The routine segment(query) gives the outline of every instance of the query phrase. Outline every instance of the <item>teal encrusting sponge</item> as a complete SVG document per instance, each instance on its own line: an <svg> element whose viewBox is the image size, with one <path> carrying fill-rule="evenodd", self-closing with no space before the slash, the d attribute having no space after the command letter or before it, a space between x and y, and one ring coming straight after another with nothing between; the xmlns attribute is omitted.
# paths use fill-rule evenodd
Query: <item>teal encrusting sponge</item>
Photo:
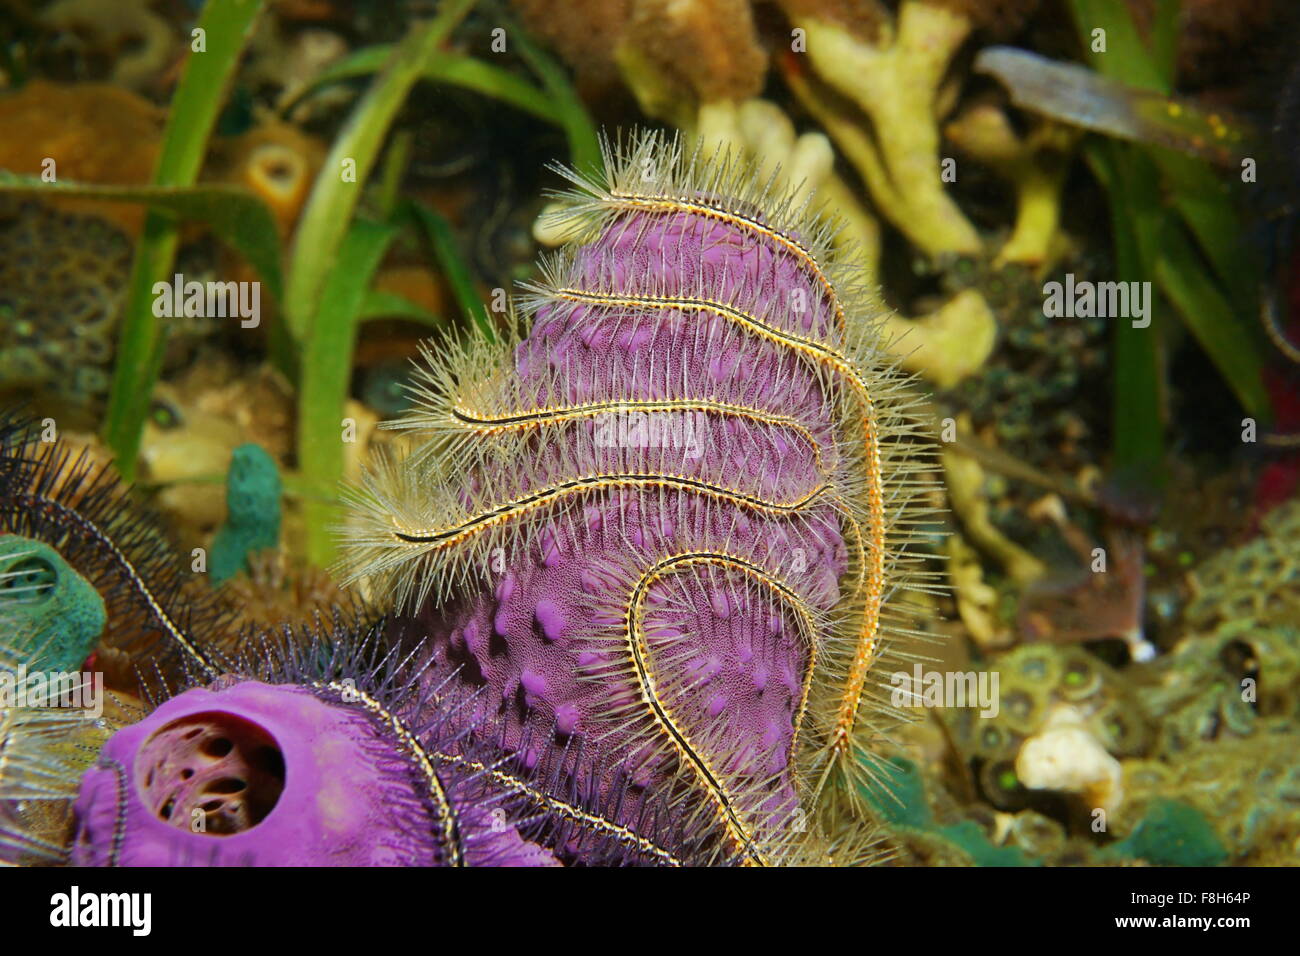
<svg viewBox="0 0 1300 956"><path fill-rule="evenodd" d="M104 602L93 586L67 564L56 550L41 542L16 535L0 535L0 666L17 668L24 665L29 671L77 672L94 648L106 625L107 617Z"/></svg>
<svg viewBox="0 0 1300 956"><path fill-rule="evenodd" d="M924 783L918 768L910 761L900 757L894 757L880 768L880 780L862 787L864 795L886 825L899 832L918 831L946 840L968 856L977 867L1016 867L1037 865L1037 861L1027 858L1017 847L1000 847L991 843L977 824L969 820L947 825L937 825L926 797Z"/></svg>
<svg viewBox="0 0 1300 956"><path fill-rule="evenodd" d="M885 823L892 826L922 829L931 828L935 822L926 798L924 784L919 771L912 762L900 757L894 757L880 766L878 781L873 781L863 787L864 795Z"/></svg>
<svg viewBox="0 0 1300 956"><path fill-rule="evenodd" d="M249 443L234 449L227 478L227 518L214 537L209 558L209 573L213 584L219 584L248 568L248 555L253 552L278 546L281 521L281 481L276 464L269 454L258 445Z"/></svg>
<svg viewBox="0 0 1300 956"><path fill-rule="evenodd" d="M1226 862L1228 854L1211 826L1202 814L1192 806L1175 800L1157 799L1152 802L1130 836L1106 850L1107 854L1123 858L1139 858L1159 866L1216 866Z"/></svg>

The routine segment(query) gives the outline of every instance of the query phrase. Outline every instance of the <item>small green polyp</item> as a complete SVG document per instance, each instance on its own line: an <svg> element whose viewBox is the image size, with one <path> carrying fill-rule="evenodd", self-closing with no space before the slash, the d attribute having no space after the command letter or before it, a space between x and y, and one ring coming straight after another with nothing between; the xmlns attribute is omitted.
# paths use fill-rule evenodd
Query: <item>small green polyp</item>
<svg viewBox="0 0 1300 956"><path fill-rule="evenodd" d="M2 535L0 539L0 621L4 631L0 639L7 652L17 655L12 663L36 671L77 671L91 653L106 625L107 614L100 594L52 548L41 542L14 535Z"/></svg>
<svg viewBox="0 0 1300 956"><path fill-rule="evenodd" d="M212 582L218 585L248 567L248 553L278 546L281 519L281 483L276 464L269 454L258 445L249 443L239 446L233 452L227 479L227 518L214 537L210 555L209 571Z"/></svg>

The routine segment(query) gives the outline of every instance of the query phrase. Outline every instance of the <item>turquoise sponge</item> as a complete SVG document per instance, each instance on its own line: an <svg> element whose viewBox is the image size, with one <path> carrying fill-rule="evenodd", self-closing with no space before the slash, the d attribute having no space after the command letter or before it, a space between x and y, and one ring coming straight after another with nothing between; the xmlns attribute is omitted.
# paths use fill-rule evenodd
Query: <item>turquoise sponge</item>
<svg viewBox="0 0 1300 956"><path fill-rule="evenodd" d="M1153 801L1129 837L1108 849L1107 854L1123 858L1139 858L1159 866L1216 866L1226 862L1228 854L1211 826L1202 814L1192 806L1175 800L1159 799Z"/></svg>
<svg viewBox="0 0 1300 956"><path fill-rule="evenodd" d="M920 773L913 763L900 757L894 757L880 768L879 781L863 788L865 797L886 824L897 831L920 831L946 840L968 856L977 866L1010 867L1038 865L1015 847L1000 847L991 843L977 824L969 820L942 826L936 825L925 794L924 783Z"/></svg>
<svg viewBox="0 0 1300 956"><path fill-rule="evenodd" d="M924 829L933 827L933 817L926 798L922 777L913 763L901 757L895 757L879 767L879 779L863 787L864 795L883 821L891 826Z"/></svg>
<svg viewBox="0 0 1300 956"><path fill-rule="evenodd" d="M974 820L963 820L958 823L935 828L935 832L970 856L976 866L985 867L1014 867L1037 866L1039 862L1026 857L1018 847L998 846L991 842Z"/></svg>
<svg viewBox="0 0 1300 956"><path fill-rule="evenodd" d="M3 624L0 666L13 667L25 666L29 671L78 671L94 648L107 620L104 602L93 586L71 568L54 549L41 542L15 535L0 535L0 620Z"/></svg>
<svg viewBox="0 0 1300 956"><path fill-rule="evenodd" d="M209 572L213 584L219 584L248 568L248 555L252 552L278 546L281 518L281 481L276 464L269 454L256 444L244 444L234 449L227 479L227 519L214 536L209 561Z"/></svg>

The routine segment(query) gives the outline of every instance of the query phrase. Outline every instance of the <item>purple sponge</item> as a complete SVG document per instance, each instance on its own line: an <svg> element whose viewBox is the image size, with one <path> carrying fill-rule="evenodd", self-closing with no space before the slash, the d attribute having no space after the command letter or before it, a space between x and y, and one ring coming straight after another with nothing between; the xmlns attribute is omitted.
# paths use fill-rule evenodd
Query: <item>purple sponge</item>
<svg viewBox="0 0 1300 956"><path fill-rule="evenodd" d="M245 681L222 687L190 690L162 705L146 719L117 733L104 747L97 766L86 774L75 808L79 827L72 855L73 864L139 866L214 863L298 866L430 865L441 861L440 820L417 796L424 791L412 775L412 764L379 725L353 706L327 703L303 688ZM549 853L520 839L512 827L495 825L490 804L466 804L461 825L474 832L470 862L492 862L510 865L554 865Z"/></svg>
<svg viewBox="0 0 1300 956"><path fill-rule="evenodd" d="M664 145L650 137L625 156L610 156L610 186L587 184L573 217L587 228L581 241L542 264L542 279L523 301L532 327L505 348L478 343L428 352L416 410L398 425L418 439L406 457L381 461L355 496L345 568L395 604L416 611L432 638L438 674L457 667L465 685L478 689L477 717L502 722L505 745L537 763L548 745L582 737L612 756L599 789L608 795L625 777L647 792L688 794L680 803L727 848L754 863L784 859L807 816L801 811L829 760L857 759L852 743L871 730L860 705L881 644L886 567L898 567L894 525L912 492L882 485L883 467L898 464L883 437L906 433L908 418L891 404L898 385L878 363L870 322L858 314L854 328L823 264L828 246L814 219L778 202L764 210L762 189L702 164L657 156Z"/></svg>
<svg viewBox="0 0 1300 956"><path fill-rule="evenodd" d="M525 732L594 735L625 758L623 767L641 787L667 789L675 778L717 781L718 801L734 803L736 816L761 821L797 806L789 770L796 727L804 712L815 634L806 626L835 606L846 557L834 504L806 507L795 520L779 509L754 507L751 500L783 505L811 500L827 486L824 459L833 456L828 406L814 371L772 343L739 335L718 316L602 301L642 290L670 299L709 297L770 321L791 287L805 288L809 307L798 326L828 322L796 264L733 228L696 215L670 218L637 216L620 221L566 266L563 287L602 297L600 302L551 294L538 311L531 336L516 349L517 389L532 405L668 401L698 396L716 407L756 409L763 418L701 411L621 411L571 421L535 443L528 471L535 490L590 475L663 476L671 481L610 482L555 508L525 546L512 549L507 568L482 595L462 602L436 630L448 634L436 652L446 664L459 664L490 689L484 703L509 715L512 744ZM627 613L635 615L632 642L643 639L641 662L629 649Z"/></svg>

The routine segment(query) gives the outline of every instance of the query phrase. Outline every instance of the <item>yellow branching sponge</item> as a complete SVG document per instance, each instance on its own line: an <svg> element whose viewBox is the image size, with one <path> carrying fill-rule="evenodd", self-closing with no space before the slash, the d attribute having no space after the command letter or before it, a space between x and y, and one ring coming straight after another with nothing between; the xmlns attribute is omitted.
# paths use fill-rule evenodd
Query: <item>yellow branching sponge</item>
<svg viewBox="0 0 1300 956"><path fill-rule="evenodd" d="M414 411L392 426L410 433L409 452L378 460L350 498L353 515L343 534L348 580L368 579L371 595L419 616L433 638L435 670L457 667L484 719L502 722L507 747L550 738L591 741L639 788L669 801L692 826L713 832L720 857L758 864L861 859L867 842L860 829L831 823L829 794L856 793L890 717L884 656L905 622L904 591L929 586L912 547L929 519L932 463L910 382L892 366L853 264L831 254L834 227L807 204L778 194L744 166L685 152L677 141L647 134L606 148L604 179L565 173L577 187L559 214L576 240L543 264L540 281L529 287L504 345L476 340L425 351Z"/></svg>

